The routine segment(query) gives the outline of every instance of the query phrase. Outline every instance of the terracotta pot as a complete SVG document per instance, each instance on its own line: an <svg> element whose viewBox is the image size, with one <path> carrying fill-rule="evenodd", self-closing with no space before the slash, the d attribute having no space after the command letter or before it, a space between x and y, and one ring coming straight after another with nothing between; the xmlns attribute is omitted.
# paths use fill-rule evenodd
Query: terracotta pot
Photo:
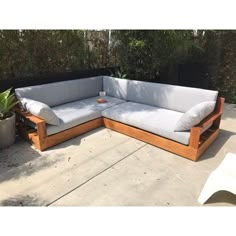
<svg viewBox="0 0 236 236"><path fill-rule="evenodd" d="M8 147L14 143L15 139L15 113L12 112L12 114L9 118L2 120L0 120L0 149L2 149Z"/></svg>

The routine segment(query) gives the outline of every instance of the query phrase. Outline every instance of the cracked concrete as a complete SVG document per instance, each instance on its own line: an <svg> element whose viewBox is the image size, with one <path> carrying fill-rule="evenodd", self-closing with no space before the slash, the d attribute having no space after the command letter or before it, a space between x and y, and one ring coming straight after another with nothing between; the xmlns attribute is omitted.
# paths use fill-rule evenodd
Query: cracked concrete
<svg viewBox="0 0 236 236"><path fill-rule="evenodd" d="M100 128L51 148L43 152L37 151L21 138L17 138L16 143L9 148L0 151L0 205L5 206L199 206L197 199L208 176L219 164L223 159L226 152L236 152L236 105L226 104L224 114L222 118L220 135L217 139L204 154L198 162L193 162L163 150L121 134L104 128ZM236 204L236 196L227 192L218 192L208 200L205 206L231 206Z"/></svg>

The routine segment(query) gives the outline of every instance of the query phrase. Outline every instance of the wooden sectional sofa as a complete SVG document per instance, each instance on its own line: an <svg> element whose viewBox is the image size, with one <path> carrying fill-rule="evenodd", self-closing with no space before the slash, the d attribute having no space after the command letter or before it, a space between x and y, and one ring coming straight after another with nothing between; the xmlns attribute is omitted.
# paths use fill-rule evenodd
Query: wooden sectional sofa
<svg viewBox="0 0 236 236"><path fill-rule="evenodd" d="M53 125L47 124L45 120L32 114L28 111L20 108L16 109L19 131L22 136L28 140L38 149L42 151L57 144L99 127L102 126L135 138L192 160L196 161L207 148L218 136L220 129L219 129L224 102L224 98L218 97L218 92L208 90L161 84L156 84L145 82L121 79L103 76L60 82L50 84L19 88L15 90L18 99L26 98L36 100L48 105L60 119L60 125ZM179 132L173 131L176 123L189 109L198 104L207 101L215 101L215 109L199 123L185 131ZM107 103L101 104L96 102L99 91L105 91Z"/></svg>

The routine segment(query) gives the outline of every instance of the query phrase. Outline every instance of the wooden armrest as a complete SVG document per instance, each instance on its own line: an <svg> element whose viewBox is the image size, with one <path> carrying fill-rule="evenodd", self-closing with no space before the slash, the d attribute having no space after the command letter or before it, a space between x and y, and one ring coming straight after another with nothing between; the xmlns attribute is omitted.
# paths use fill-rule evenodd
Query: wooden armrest
<svg viewBox="0 0 236 236"><path fill-rule="evenodd" d="M22 116L28 120L36 124L43 123L45 123L45 120L42 119L31 114L31 113L24 111L19 108L15 108L14 111L20 115L21 116Z"/></svg>
<svg viewBox="0 0 236 236"><path fill-rule="evenodd" d="M222 115L223 112L224 102L225 99L221 97L220 96L217 100L216 107L215 105L215 110L209 115L205 118L197 125L192 128L193 129L200 129L200 130L206 127L212 123L218 118Z"/></svg>
<svg viewBox="0 0 236 236"><path fill-rule="evenodd" d="M190 141L189 143L190 147L194 148L198 148L200 144L200 138L202 129L206 128L206 127L212 123L217 128L219 128L220 122L220 118L223 112L224 102L224 98L220 97L219 97L216 104L215 109L212 113L205 118L197 125L191 128L190 133Z"/></svg>
<svg viewBox="0 0 236 236"><path fill-rule="evenodd" d="M202 129L206 127L216 120L218 117L222 115L222 113L216 113L214 112L212 113L201 121L198 125L194 126L193 128L195 127L200 128Z"/></svg>
<svg viewBox="0 0 236 236"><path fill-rule="evenodd" d="M19 108L15 108L14 111L20 116L27 120L29 120L29 121L34 123L35 125L36 123L37 131L37 135L40 141L41 140L42 140L47 136L46 131L46 124L45 120L42 119L31 114L31 113L24 111L23 110Z"/></svg>

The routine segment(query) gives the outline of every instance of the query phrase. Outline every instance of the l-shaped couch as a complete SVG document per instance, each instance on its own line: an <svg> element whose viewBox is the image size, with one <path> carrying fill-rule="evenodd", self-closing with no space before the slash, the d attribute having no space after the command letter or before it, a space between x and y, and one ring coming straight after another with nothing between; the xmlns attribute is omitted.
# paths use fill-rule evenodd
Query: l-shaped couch
<svg viewBox="0 0 236 236"><path fill-rule="evenodd" d="M19 130L21 135L31 141L34 146L42 151L50 147L101 126L120 132L187 158L196 161L211 143L215 140L219 133L219 126L223 109L224 99L219 97L217 91L154 83L139 81L122 79L106 76L93 77L46 84L15 89L16 96L20 100L21 108L16 110L19 126ZM107 103L98 103L97 100L101 91L105 91L106 96L102 97Z"/></svg>

